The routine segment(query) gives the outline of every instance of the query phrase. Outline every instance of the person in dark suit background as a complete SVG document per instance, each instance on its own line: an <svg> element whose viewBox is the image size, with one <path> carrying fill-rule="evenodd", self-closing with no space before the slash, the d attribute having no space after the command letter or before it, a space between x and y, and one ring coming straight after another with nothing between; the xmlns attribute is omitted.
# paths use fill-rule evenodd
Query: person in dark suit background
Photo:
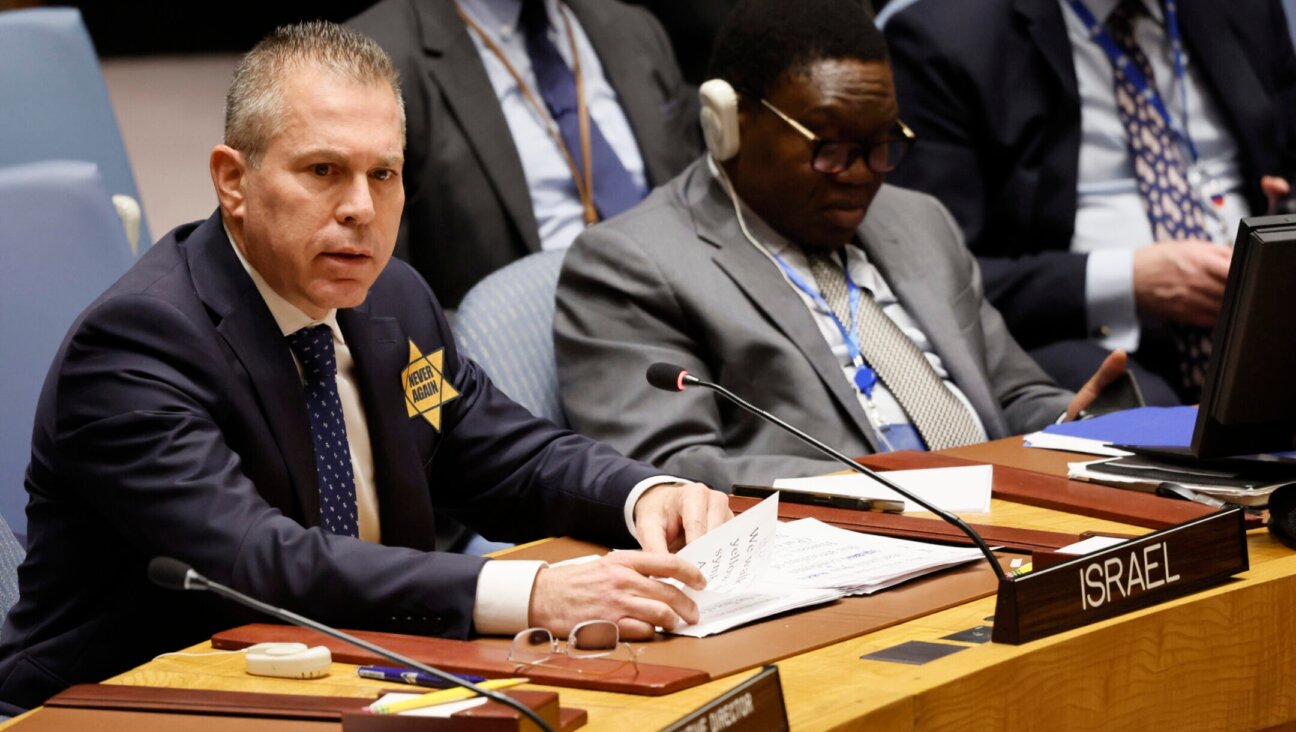
<svg viewBox="0 0 1296 732"><path fill-rule="evenodd" d="M460 637L540 626L562 635L586 619L616 620L627 637L648 637L659 626L696 619L696 607L679 591L648 576L699 584L697 569L666 552L730 517L723 494L669 476L531 415L495 389L482 369L458 353L442 310L424 281L407 264L390 260L402 207L403 119L395 67L374 42L332 23L312 23L278 29L243 60L227 100L226 143L213 149L210 168L221 206L209 219L173 230L81 315L58 352L39 402L28 478L30 547L20 573L20 598L0 632L0 699L16 708L33 706L70 684L98 680L256 617L224 601L152 587L144 569L152 556L176 556L214 580L291 610L341 626ZM514 541L566 533L621 546L638 543L652 552L617 552L592 565L561 568L430 552L438 509L491 536Z"/></svg>
<svg viewBox="0 0 1296 732"><path fill-rule="evenodd" d="M1111 347L1131 350L1131 366L1153 404L1193 400L1205 353L1183 346L1208 335L1219 309L1229 258L1227 248L1241 216L1265 213L1273 199L1288 192L1285 180L1296 166L1296 61L1278 0L1221 3L1210 0L1180 0L1177 6L1186 70L1179 86L1164 5L1155 1L1082 0L1081 5L1109 27L1114 16L1130 18L1133 39L1150 63L1155 90L1180 129L1187 109L1187 134L1166 145L1169 156L1177 153L1205 225L1184 237L1158 235L1140 191L1127 131L1118 115L1113 65L1069 0L916 0L883 14L902 113L922 141L892 179L895 184L931 193L950 208L982 266L988 298L1001 310L1014 335L1063 386L1074 386Z"/></svg>
<svg viewBox="0 0 1296 732"><path fill-rule="evenodd" d="M690 84L699 85L707 79L706 73L716 34L736 0L693 0L689 2L680 2L676 0L626 0L631 4L645 7L660 21L669 37L684 78ZM867 12L875 15L886 4L886 0L861 0Z"/></svg>
<svg viewBox="0 0 1296 732"><path fill-rule="evenodd" d="M385 0L348 22L378 41L394 59L402 77L408 117L406 211L396 252L427 278L438 298L450 308L483 276L529 253L568 246L589 219L607 219L682 169L700 150L694 91L684 83L664 30L647 11L610 0ZM615 162L591 145L593 196L583 195L584 174L582 144L565 139L550 95L563 93L549 74L573 76L578 58L582 83L574 86L589 110L589 119L615 153ZM625 195L603 194L602 187L624 183ZM575 134L576 104L566 101ZM527 29L543 25L539 40Z"/></svg>

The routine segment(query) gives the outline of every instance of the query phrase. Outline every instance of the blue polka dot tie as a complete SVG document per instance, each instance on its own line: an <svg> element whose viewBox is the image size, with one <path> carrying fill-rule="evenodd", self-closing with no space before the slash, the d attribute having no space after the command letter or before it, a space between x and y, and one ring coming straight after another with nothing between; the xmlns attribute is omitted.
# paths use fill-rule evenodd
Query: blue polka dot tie
<svg viewBox="0 0 1296 732"><path fill-rule="evenodd" d="M1118 114L1126 129L1128 143L1138 188L1143 198L1155 239L1208 239L1201 202L1191 188L1178 141L1159 112L1119 68L1115 68L1115 89ZM1210 331L1204 328L1176 325L1171 329L1180 360L1181 393L1190 404L1199 399L1211 348ZM1113 40L1139 69L1150 84L1155 83L1152 66L1134 38L1133 22L1147 10L1139 0L1122 0L1108 18L1107 25Z"/></svg>
<svg viewBox="0 0 1296 732"><path fill-rule="evenodd" d="M358 536L358 526L354 479L350 457L349 445L336 380L337 371L332 332L328 325L321 324L301 329L287 336L289 344L302 366L307 410L311 429L319 484L321 525L330 532L343 535Z"/></svg>

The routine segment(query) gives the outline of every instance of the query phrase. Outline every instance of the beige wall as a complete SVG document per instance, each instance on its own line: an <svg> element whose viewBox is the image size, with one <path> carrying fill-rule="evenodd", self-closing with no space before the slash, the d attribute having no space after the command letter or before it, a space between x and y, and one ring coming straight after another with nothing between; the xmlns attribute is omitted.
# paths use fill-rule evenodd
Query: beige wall
<svg viewBox="0 0 1296 732"><path fill-rule="evenodd" d="M101 61L102 69L139 188L143 210L155 241L177 225L208 217L215 208L216 202L207 166L209 151L222 139L224 94L239 58L237 54L203 56L164 56L133 58L109 58Z"/></svg>

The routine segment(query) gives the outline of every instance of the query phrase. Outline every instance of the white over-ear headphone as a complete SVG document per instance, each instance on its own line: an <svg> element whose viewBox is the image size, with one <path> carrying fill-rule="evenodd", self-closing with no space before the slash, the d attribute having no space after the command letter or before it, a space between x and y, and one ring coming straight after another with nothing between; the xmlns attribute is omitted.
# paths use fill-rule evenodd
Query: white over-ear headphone
<svg viewBox="0 0 1296 732"><path fill-rule="evenodd" d="M740 142L738 118L738 95L732 86L724 79L712 79L703 83L699 89L700 109L700 122L708 151L719 163L731 159L738 153Z"/></svg>

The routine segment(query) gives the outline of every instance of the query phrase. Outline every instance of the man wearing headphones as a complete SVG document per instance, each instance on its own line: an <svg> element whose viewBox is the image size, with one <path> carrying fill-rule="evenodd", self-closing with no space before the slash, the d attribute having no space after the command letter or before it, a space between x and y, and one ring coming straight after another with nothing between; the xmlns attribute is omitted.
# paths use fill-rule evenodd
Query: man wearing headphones
<svg viewBox="0 0 1296 732"><path fill-rule="evenodd" d="M860 5L852 0L819 0L791 5L779 0L746 0L735 7L716 42L709 81L702 89L702 120L709 153L630 212L581 234L566 259L558 290L555 337L564 408L574 428L607 441L623 452L720 487L837 469L789 435L698 390L670 396L651 392L640 374L652 361L676 362L698 377L719 383L850 454L903 449L939 449L1034 430L1062 416L1072 417L1124 369L1124 353L1114 354L1078 395L1057 387L1013 341L1000 316L984 299L979 272L948 212L931 197L882 185L915 140L899 117L884 40Z"/></svg>

